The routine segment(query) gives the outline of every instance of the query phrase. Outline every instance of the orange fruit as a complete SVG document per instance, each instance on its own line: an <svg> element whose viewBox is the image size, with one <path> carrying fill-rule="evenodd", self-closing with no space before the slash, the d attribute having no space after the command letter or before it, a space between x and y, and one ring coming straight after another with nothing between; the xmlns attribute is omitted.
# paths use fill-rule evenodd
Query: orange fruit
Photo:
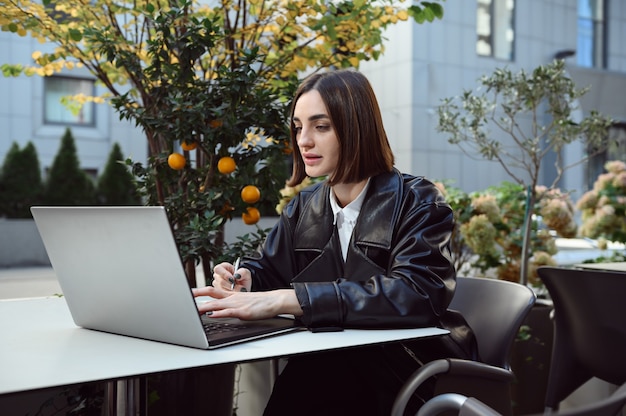
<svg viewBox="0 0 626 416"><path fill-rule="evenodd" d="M215 128L221 127L223 125L223 121L218 119L214 119L209 122L210 127Z"/></svg>
<svg viewBox="0 0 626 416"><path fill-rule="evenodd" d="M191 151L197 148L198 145L197 142L188 142L185 140L184 139L181 143L181 148L186 151Z"/></svg>
<svg viewBox="0 0 626 416"><path fill-rule="evenodd" d="M236 209L233 207L228 203L228 202L224 204L224 205L220 211L219 214L225 216L229 214Z"/></svg>
<svg viewBox="0 0 626 416"><path fill-rule="evenodd" d="M219 172L226 175L231 173L235 171L236 167L236 163L232 157L227 156L219 159L217 166Z"/></svg>
<svg viewBox="0 0 626 416"><path fill-rule="evenodd" d="M252 185L247 185L242 189L241 193L241 197L243 201L249 204L253 204L259 201L261 195L260 191L256 186Z"/></svg>
<svg viewBox="0 0 626 416"><path fill-rule="evenodd" d="M242 219L245 224L250 225L256 224L260 219L261 215L260 216L260 212L257 208L253 207L248 207L246 211L242 215Z"/></svg>
<svg viewBox="0 0 626 416"><path fill-rule="evenodd" d="M177 170L181 170L185 167L186 163L186 160L184 156L178 153L173 153L169 155L168 160L168 164L172 169Z"/></svg>

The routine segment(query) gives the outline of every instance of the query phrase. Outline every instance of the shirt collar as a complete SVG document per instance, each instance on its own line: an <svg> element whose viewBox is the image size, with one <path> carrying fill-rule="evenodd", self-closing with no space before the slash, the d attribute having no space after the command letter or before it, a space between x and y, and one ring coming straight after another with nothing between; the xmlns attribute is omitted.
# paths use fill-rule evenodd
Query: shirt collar
<svg viewBox="0 0 626 416"><path fill-rule="evenodd" d="M369 177L364 187L357 197L351 202L343 208L339 206L331 186L330 191L330 203L333 213L334 218L333 221L333 225L336 225L339 215L343 213L344 220L348 222L355 222L358 217L365 198L366 193L370 183Z"/></svg>

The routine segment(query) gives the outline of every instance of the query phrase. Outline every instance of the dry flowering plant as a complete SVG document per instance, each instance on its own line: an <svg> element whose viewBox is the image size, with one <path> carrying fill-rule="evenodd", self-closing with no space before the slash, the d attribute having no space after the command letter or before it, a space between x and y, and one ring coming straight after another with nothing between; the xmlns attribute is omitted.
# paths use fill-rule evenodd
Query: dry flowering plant
<svg viewBox="0 0 626 416"><path fill-rule="evenodd" d="M606 241L619 242L626 242L626 164L622 161L609 161L603 166L607 172L599 175L591 190L585 193L578 201L576 206L582 213L582 221L580 232L581 236L598 239L602 249L606 247Z"/></svg>
<svg viewBox="0 0 626 416"><path fill-rule="evenodd" d="M466 193L457 188L438 183L455 213L456 223L451 244L455 266L460 271L476 270L485 275L493 275L499 279L517 282L520 276L524 218L527 207L527 197L525 187L507 181L497 186L490 187L480 192ZM557 251L553 235L569 238L576 235L577 226L574 220L574 206L568 195L557 189L550 189L539 185L535 189L535 203L534 212L539 214L532 217L530 249L531 253L528 271L528 283L538 284L536 268L543 265L556 265L553 256Z"/></svg>
<svg viewBox="0 0 626 416"><path fill-rule="evenodd" d="M278 215L280 215L287 204L302 190L312 185L325 179L325 177L315 178L306 177L301 183L295 186L291 186L285 185L280 191L281 198L275 208Z"/></svg>

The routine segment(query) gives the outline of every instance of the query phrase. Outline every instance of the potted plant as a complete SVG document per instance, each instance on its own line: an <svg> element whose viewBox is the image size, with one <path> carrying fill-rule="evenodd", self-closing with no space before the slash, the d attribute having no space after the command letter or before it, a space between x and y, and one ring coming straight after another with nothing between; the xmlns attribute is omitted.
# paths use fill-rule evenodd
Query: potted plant
<svg viewBox="0 0 626 416"><path fill-rule="evenodd" d="M525 207L521 232L522 244L519 259L519 283L527 284L529 276L529 261L533 223L532 218L536 214L539 179L544 160L549 153L556 155L554 166L557 175L547 189L554 189L567 169L583 162L607 147L609 143L608 129L612 123L611 119L592 111L580 120L573 118L578 99L587 92L587 88L578 89L568 75L563 60L556 60L549 64L538 66L530 72L522 70L516 73L508 69L496 69L492 74L480 78L480 88L474 91L465 91L461 96L446 98L438 108L438 131L446 133L450 143L457 145L471 157L478 156L490 161L498 162L511 179L526 190ZM575 141L583 142L587 149L595 149L576 163L566 165L560 154L564 147Z"/></svg>

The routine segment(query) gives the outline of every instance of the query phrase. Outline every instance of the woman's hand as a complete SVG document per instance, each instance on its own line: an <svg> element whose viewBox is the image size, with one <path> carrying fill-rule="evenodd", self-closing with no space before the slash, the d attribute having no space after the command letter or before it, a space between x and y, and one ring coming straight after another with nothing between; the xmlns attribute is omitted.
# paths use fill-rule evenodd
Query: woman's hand
<svg viewBox="0 0 626 416"><path fill-rule="evenodd" d="M213 300L198 304L198 310L202 313L208 313L214 318L234 317L246 320L254 320L270 318L282 314L291 314L295 316L300 316L302 312L293 289L282 289L264 292L235 292L214 287L204 287L206 288L194 289L194 296L211 296Z"/></svg>
<svg viewBox="0 0 626 416"><path fill-rule="evenodd" d="M214 267L214 272L212 286L193 289L193 296L208 296L214 299L197 305L200 313L209 313L213 317L219 318L226 317L234 317L246 320L253 320L270 318L282 314L290 314L296 316L302 316L302 310L293 289L284 289L262 292L250 292L252 282L250 270L243 268L234 271L234 266L229 263L222 263Z"/></svg>
<svg viewBox="0 0 626 416"><path fill-rule="evenodd" d="M251 274L249 270L242 268L235 270L232 264L224 262L214 267L213 272L213 280L212 285L213 287L231 291L243 292L250 291L251 287Z"/></svg>

